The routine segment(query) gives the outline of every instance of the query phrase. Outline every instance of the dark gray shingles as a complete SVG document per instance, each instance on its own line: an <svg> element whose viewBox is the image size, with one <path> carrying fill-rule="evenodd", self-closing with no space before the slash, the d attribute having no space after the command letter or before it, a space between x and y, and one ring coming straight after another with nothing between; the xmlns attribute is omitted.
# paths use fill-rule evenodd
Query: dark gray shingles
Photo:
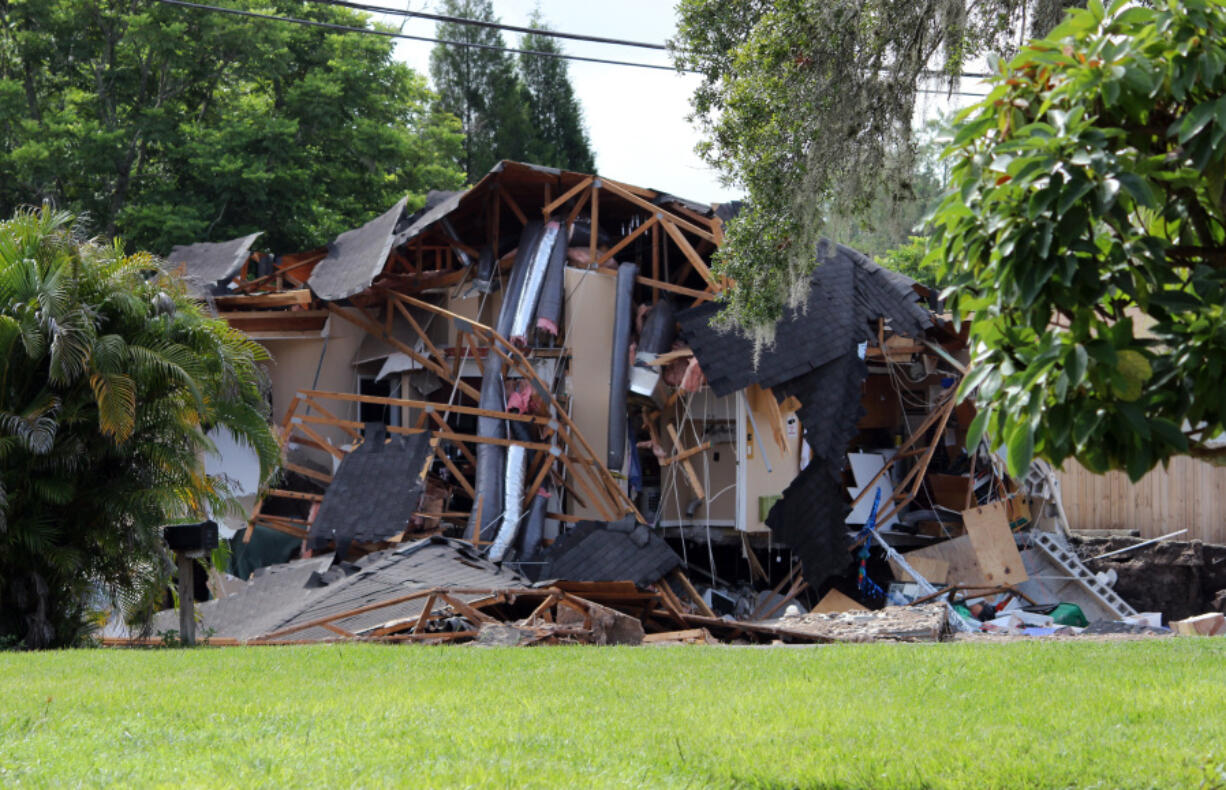
<svg viewBox="0 0 1226 790"><path fill-rule="evenodd" d="M480 557L466 542L434 536L402 547L371 554L344 568L346 573L326 572L334 562L331 554L262 569L240 593L199 605L203 628L213 628L215 637L250 639L436 587L490 589L523 586L527 580ZM423 597L336 620L336 625L355 634L396 620L419 615L426 601ZM338 635L317 626L285 636L286 640L334 639ZM155 630L178 629L178 613L170 609L155 616ZM468 602L481 596L466 594L457 597Z"/></svg>
<svg viewBox="0 0 1226 790"><path fill-rule="evenodd" d="M766 520L774 538L786 545L801 562L804 578L817 591L826 579L847 569L854 557L848 552L847 530L844 520L849 509L845 502L839 464L815 458L786 488L781 499L773 506Z"/></svg>
<svg viewBox="0 0 1226 790"><path fill-rule="evenodd" d="M327 257L316 265L308 281L310 288L321 298L327 300L341 300L364 291L382 270L392 246L394 232L404 213L407 196L386 212L360 227L341 234L329 244Z"/></svg>
<svg viewBox="0 0 1226 790"><path fill-rule="evenodd" d="M645 525L621 522L610 524L585 520L559 539L539 558L543 564L533 566L538 578L553 578L574 581L630 581L642 587L655 582L681 564L681 560L662 538Z"/></svg>
<svg viewBox="0 0 1226 790"><path fill-rule="evenodd" d="M378 543L403 531L419 505L423 484L419 475L430 451L428 433L413 434L407 437L395 437L386 444L375 429L367 427L368 438L359 448L345 456L335 474L309 532L308 538L312 546L321 547L331 540L338 548L351 542Z"/></svg>
<svg viewBox="0 0 1226 790"><path fill-rule="evenodd" d="M913 288L913 280L884 269L859 252L824 240L817 248L818 265L811 276L809 293L805 305L789 309L776 325L774 343L762 350L755 364L753 340L735 331L722 331L710 324L721 306L711 302L679 314L682 333L693 350L713 391L722 397L756 382L767 389L801 376L845 354L854 352L856 345L872 337L877 319L886 319L892 331L911 336L920 335L932 320Z"/></svg>
<svg viewBox="0 0 1226 790"><path fill-rule="evenodd" d="M193 292L197 294L207 293L215 286L234 277L247 259L252 245L262 232L221 242L203 242L187 245L180 245L173 247L166 259L171 271L182 270L184 278Z"/></svg>

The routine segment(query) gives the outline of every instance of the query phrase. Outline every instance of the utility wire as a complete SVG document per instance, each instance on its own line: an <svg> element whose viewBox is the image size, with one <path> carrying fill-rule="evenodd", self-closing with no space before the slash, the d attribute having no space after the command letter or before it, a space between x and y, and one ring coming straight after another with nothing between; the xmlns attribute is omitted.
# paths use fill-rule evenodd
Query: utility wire
<svg viewBox="0 0 1226 790"><path fill-rule="evenodd" d="M668 49L666 45L660 44L555 31L546 29L518 26L468 18L391 8L343 0L308 0L311 2L342 7L374 13L381 13L426 19L438 22L444 22L551 37L664 51Z"/></svg>
<svg viewBox="0 0 1226 790"><path fill-rule="evenodd" d="M525 54L576 61L677 72L690 72L691 70L664 65L586 57L557 52L521 49L419 36L368 28L355 27L294 17L271 15L180 0L157 0L163 4L270 21L284 22L339 31L381 36L387 38L402 39L518 54Z"/></svg>

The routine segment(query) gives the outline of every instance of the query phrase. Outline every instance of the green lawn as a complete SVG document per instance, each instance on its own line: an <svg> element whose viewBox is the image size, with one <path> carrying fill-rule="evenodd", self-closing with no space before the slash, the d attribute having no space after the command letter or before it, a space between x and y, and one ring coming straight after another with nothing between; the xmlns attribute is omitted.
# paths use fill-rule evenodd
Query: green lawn
<svg viewBox="0 0 1226 790"><path fill-rule="evenodd" d="M704 647L494 649L363 645L179 650L96 650L36 654L0 653L0 785L244 786L751 787L1187 787L1226 780L1226 639L1185 638L1117 643L1092 642L908 645L878 644L776 649Z"/></svg>

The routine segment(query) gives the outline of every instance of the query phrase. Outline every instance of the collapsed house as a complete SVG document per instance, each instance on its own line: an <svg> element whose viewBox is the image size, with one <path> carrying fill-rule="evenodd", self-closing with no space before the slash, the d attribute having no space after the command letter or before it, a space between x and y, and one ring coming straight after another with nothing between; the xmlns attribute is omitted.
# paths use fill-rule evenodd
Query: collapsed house
<svg viewBox="0 0 1226 790"><path fill-rule="evenodd" d="M1137 614L1077 560L1062 537L1057 486L1047 469L1015 482L986 446L968 455L963 448L973 409L953 398L967 361L964 331L933 311L927 289L842 245L821 243L807 297L778 321L773 345L763 348L718 324L719 294L734 284L713 274L709 263L735 207L706 205L587 174L503 161L468 191L432 194L412 213L404 201L321 249L276 256L249 252L257 236L175 248L168 260L221 317L269 349L272 410L287 448L283 479L255 504L236 541L282 534L295 562L255 574L234 601L201 608L222 639L319 638L455 633L474 639L487 605L502 610L502 621L537 622L507 601L565 601L566 584L629 583L629 588L586 588L586 628L596 605L636 618L649 633L698 628L740 638L798 639L803 629L754 630L753 621L938 601L955 626L966 627L971 610L950 605L988 601L994 612L1076 600L1092 620ZM404 576L407 558L441 550L483 577ZM360 613L327 621L342 605Z"/></svg>

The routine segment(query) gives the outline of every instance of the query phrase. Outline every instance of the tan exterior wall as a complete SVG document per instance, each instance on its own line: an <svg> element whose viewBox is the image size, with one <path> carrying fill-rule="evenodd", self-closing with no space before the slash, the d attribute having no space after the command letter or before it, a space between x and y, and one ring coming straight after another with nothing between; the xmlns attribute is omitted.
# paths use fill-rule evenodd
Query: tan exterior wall
<svg viewBox="0 0 1226 790"><path fill-rule="evenodd" d="M275 424L280 424L297 392L301 390L314 389L333 392L352 393L356 388L356 377L352 362L365 333L358 326L334 316L329 319L327 347L322 338L279 340L260 340L261 344L267 348L272 358L268 365L272 388L272 412ZM340 419L357 419L357 403L331 402L325 405ZM312 428L338 445L344 445L349 437L338 428L314 424ZM319 371L318 384L314 383L317 367Z"/></svg>
<svg viewBox="0 0 1226 790"><path fill-rule="evenodd" d="M1122 471L1097 476L1073 461L1068 461L1059 476L1064 506L1072 529L1137 529L1143 537L1155 537L1185 528L1189 531L1177 539L1184 540L1198 539L1207 542L1226 544L1226 467L1216 467L1208 463L1187 457L1172 458L1168 471L1158 467L1133 485Z"/></svg>
<svg viewBox="0 0 1226 790"><path fill-rule="evenodd" d="M567 267L565 277L567 319L583 329L573 329L568 339L572 356L566 390L571 396L571 416L599 461L604 462L608 451L608 410L610 390L610 360L616 279L598 275ZM591 507L584 508L574 505L572 514L593 519L602 518L599 511Z"/></svg>

